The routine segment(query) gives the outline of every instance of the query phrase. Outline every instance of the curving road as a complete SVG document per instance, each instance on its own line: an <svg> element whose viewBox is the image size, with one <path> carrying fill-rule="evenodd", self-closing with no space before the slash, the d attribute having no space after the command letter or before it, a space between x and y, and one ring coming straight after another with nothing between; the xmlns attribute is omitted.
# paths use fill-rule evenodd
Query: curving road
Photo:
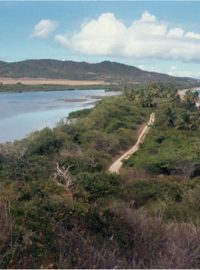
<svg viewBox="0 0 200 270"><path fill-rule="evenodd" d="M136 143L127 151L115 161L112 163L108 170L109 172L118 174L120 169L121 168L123 164L123 160L126 160L138 150L140 145L144 140L152 125L154 124L155 120L155 113L151 113L148 123L147 123L141 132L138 138Z"/></svg>

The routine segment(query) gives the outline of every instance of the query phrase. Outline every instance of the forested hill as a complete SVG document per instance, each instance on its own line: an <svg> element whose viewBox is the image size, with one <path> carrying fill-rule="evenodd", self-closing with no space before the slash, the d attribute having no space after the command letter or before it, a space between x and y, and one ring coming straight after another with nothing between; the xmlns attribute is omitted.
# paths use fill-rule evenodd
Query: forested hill
<svg viewBox="0 0 200 270"><path fill-rule="evenodd" d="M176 83L182 85L193 85L197 83L197 80L191 78L187 78L175 77L164 74L153 72L147 72L133 66L126 65L109 61L105 61L100 63L92 64L84 62L65 61L42 59L40 60L27 60L19 62L8 63L6 62L0 61L0 77L5 77L20 78L24 77L37 78L45 78L81 80L103 80L109 82L126 82L139 83L158 82L160 81L165 82Z"/></svg>

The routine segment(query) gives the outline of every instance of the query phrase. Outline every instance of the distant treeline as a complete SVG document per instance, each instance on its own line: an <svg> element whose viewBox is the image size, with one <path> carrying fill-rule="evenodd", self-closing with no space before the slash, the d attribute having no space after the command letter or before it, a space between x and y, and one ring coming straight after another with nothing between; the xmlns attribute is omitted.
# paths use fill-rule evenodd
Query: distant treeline
<svg viewBox="0 0 200 270"><path fill-rule="evenodd" d="M55 85L49 84L51 85L45 84L31 85L21 84L23 83L11 84L4 84L0 82L0 92L18 92L45 91L67 90L72 90L70 91L77 90L83 90L104 89L107 91L118 91L120 90L120 86L114 85L86 85L82 86L78 85L79 86L60 85Z"/></svg>

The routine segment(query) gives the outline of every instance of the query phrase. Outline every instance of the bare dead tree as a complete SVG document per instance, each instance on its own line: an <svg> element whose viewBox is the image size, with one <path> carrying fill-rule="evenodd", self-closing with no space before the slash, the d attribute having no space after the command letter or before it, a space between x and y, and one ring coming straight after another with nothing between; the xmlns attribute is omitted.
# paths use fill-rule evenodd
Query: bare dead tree
<svg viewBox="0 0 200 270"><path fill-rule="evenodd" d="M51 180L57 184L57 185L62 187L66 190L69 191L74 186L74 182L72 178L71 174L69 170L71 166L68 166L66 169L63 165L61 168L57 162L56 164L56 170L51 178Z"/></svg>
<svg viewBox="0 0 200 270"><path fill-rule="evenodd" d="M196 169L196 167L195 163L185 162L185 163L174 165L174 168L170 170L171 173L176 175L180 177L184 180L188 180L194 173Z"/></svg>

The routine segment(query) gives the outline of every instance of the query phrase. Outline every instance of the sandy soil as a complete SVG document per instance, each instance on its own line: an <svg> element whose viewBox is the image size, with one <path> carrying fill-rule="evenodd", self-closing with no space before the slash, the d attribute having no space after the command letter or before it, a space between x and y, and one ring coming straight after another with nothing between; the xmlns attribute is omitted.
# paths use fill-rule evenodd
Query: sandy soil
<svg viewBox="0 0 200 270"><path fill-rule="evenodd" d="M178 93L181 99L183 99L185 94L188 90L189 89L181 89L183 90L178 90Z"/></svg>
<svg viewBox="0 0 200 270"><path fill-rule="evenodd" d="M178 90L178 93L181 99L183 99L186 92L189 90L195 91L196 90L200 88L198 87L193 87L195 88L185 89Z"/></svg>
<svg viewBox="0 0 200 270"><path fill-rule="evenodd" d="M123 160L126 160L138 150L140 145L144 140L146 136L150 129L151 125L153 125L155 120L155 113L152 113L150 116L148 123L146 124L142 130L139 135L136 143L127 151L115 161L112 163L108 170L109 172L118 174L120 169L121 168L123 164Z"/></svg>
<svg viewBox="0 0 200 270"><path fill-rule="evenodd" d="M19 83L27 85L38 85L42 84L55 85L59 85L76 86L95 85L107 85L110 84L100 80L99 81L95 80L96 81L84 80L73 80L57 79L34 78L20 78L14 79L16 78L10 78L0 77L0 82L2 82L4 84L14 84Z"/></svg>

